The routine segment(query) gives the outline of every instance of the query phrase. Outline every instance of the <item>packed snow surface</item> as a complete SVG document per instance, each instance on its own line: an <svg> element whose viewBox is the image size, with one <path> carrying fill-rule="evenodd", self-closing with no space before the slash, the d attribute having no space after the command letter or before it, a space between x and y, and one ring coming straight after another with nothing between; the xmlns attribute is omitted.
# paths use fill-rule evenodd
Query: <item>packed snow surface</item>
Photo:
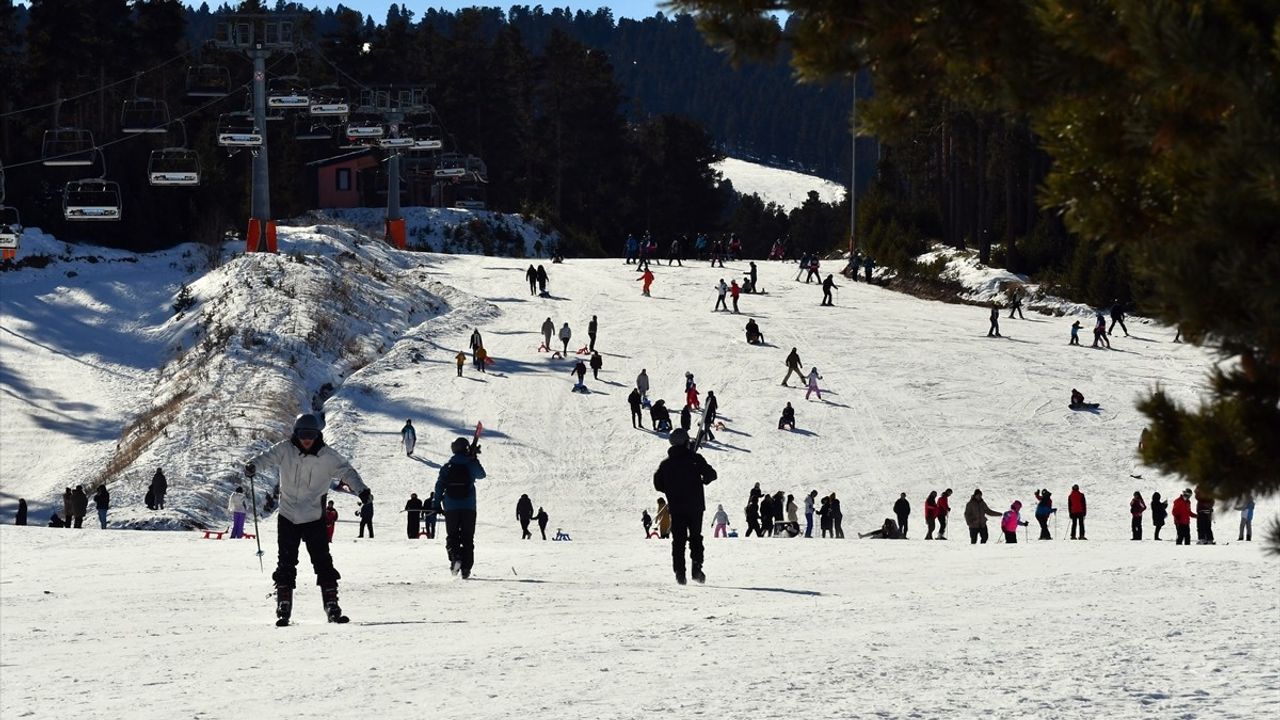
<svg viewBox="0 0 1280 720"><path fill-rule="evenodd" d="M284 434L292 414L322 401L328 443L351 459L375 493L377 539L355 539L354 498L336 496L342 517L333 546L350 626L327 625L303 558L293 628L273 628L274 516L260 524L266 572L259 571L254 540L204 540L199 532L99 531L91 507L85 530L0 526L0 717L389 717L427 708L443 717L508 718L529 714L562 718L745 717L781 712L814 717L1265 717L1280 710L1280 574L1255 544L1235 542L1236 512L1219 502L1217 547L1185 547L1129 540L1128 501L1134 490L1174 497L1183 485L1135 461L1141 419L1132 400L1157 382L1186 403L1200 398L1211 356L1155 324L1132 325L1109 352L1066 346L1070 318L1001 319L1003 339L988 339L985 309L930 302L842 279L835 308L819 307L820 289L794 281L797 266L757 262L765 296L743 295L740 315L712 311L718 278L741 278L747 264L654 266L653 297L642 298L636 272L618 260L549 261L396 252L341 228L281 228L282 256L235 256L211 272L197 266L192 247L137 257L82 247L48 266L0 275L0 484L7 523L17 496L32 501L32 524L43 524L63 487L102 470L124 428L191 374L204 401L182 404L127 477L113 482L112 526L226 525L225 499L241 462ZM629 426L626 397L641 367L651 376L651 395L679 408L686 370L718 397L725 428L701 450L720 475L707 489L708 514L723 503L740 533L749 488L839 494L847 540L706 538L708 586L675 586L668 542L643 539L639 511L653 506L652 472L669 447L664 437ZM426 497L452 440L478 422L484 422L475 577L465 582L449 576L441 540L407 540L401 509L410 492ZM587 344L586 325L597 314L604 368L587 395L570 393L572 363L538 351L542 320L571 324L570 352ZM975 486L998 511L1020 498L1032 538L987 545L969 545L960 512ZM1047 486L1061 508L1073 483L1089 494L1088 542L1068 542L1066 516L1055 523L1055 541L1035 541L1032 491ZM573 541L521 541L512 509L526 492ZM921 542L925 494L955 488L949 541ZM913 503L911 542L857 540L887 517L900 491ZM821 373L822 401L780 384L792 346ZM150 463L170 464L170 502L163 512L140 507ZM496 362L486 375L453 362L476 327ZM193 318L239 325L208 358L192 359L207 334ZM523 272L532 261L548 268L550 298L530 296ZM170 305L184 282L195 290L197 305L177 319ZM397 434L407 417L417 426L418 452L405 457ZM1102 408L1079 414L1065 407L1073 386ZM741 330L756 317L769 345L747 346ZM797 432L775 429L786 401L797 407ZM1275 498L1263 498L1255 531L1275 513Z"/></svg>
<svg viewBox="0 0 1280 720"><path fill-rule="evenodd" d="M735 191L743 195L757 194L765 203L773 203L787 211L800 207L806 200L810 191L816 192L822 202L833 203L842 201L847 193L847 186L821 178L794 171L770 167L740 159L726 158L713 164L712 168L720 172L724 178L732 182Z"/></svg>

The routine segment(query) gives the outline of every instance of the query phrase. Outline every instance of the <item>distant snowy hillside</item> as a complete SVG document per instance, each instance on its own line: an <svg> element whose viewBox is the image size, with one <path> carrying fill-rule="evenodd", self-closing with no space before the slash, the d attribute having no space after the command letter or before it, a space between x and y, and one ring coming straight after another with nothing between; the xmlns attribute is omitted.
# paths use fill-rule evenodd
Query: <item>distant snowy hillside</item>
<svg viewBox="0 0 1280 720"><path fill-rule="evenodd" d="M745 195L757 194L765 203L773 203L788 211L802 205L810 191L816 191L821 201L831 203L842 201L847 193L846 186L817 177L793 171L774 168L736 158L727 158L711 166L731 182L736 192Z"/></svg>
<svg viewBox="0 0 1280 720"><path fill-rule="evenodd" d="M504 214L495 211L446 208L405 207L402 214L406 222L407 245L412 249L454 254L461 253L531 257L535 256L535 243L542 243L544 257L550 256L550 248L559 243L561 236L538 218ZM386 212L382 207L322 210L312 213L319 223L332 218L352 225L373 238L383 237Z"/></svg>

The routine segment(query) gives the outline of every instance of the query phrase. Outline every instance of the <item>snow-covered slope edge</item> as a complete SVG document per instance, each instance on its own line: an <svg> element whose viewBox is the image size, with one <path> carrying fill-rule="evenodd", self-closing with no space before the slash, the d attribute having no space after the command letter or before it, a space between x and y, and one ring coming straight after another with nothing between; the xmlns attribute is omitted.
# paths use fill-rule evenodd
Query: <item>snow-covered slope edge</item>
<svg viewBox="0 0 1280 720"><path fill-rule="evenodd" d="M543 257L549 256L552 247L559 244L561 236L542 220L529 216L519 216L492 211L449 208L405 207L402 213L405 220L407 245L410 249L454 254L463 253L525 257L535 257L535 243L541 242ZM386 212L384 208L351 208L317 211L312 214L319 222L346 222L372 238L383 237Z"/></svg>

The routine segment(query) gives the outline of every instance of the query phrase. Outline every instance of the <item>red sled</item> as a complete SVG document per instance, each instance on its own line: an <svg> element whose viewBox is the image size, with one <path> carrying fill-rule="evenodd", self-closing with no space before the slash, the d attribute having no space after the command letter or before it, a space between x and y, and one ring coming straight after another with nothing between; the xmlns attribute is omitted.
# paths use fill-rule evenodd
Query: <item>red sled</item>
<svg viewBox="0 0 1280 720"><path fill-rule="evenodd" d="M590 353L588 346L584 346L575 352L580 355L589 355Z"/></svg>

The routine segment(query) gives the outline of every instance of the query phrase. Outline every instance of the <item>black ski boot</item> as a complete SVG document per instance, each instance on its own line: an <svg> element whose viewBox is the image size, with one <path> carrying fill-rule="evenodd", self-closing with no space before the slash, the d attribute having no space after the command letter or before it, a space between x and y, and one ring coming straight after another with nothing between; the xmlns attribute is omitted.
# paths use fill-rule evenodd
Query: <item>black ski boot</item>
<svg viewBox="0 0 1280 720"><path fill-rule="evenodd" d="M349 622L349 618L343 615L338 603L338 590L336 586L322 589L322 597L326 614L329 622L333 623L344 624Z"/></svg>
<svg viewBox="0 0 1280 720"><path fill-rule="evenodd" d="M687 585L687 580L686 576L684 572L679 571L675 573L676 581L679 585Z"/></svg>
<svg viewBox="0 0 1280 720"><path fill-rule="evenodd" d="M706 577L701 568L697 568L693 570L691 575L692 579L699 584L705 584L706 580Z"/></svg>
<svg viewBox="0 0 1280 720"><path fill-rule="evenodd" d="M276 610L277 617L276 626L281 627L287 627L290 623L292 603L293 588L281 586L276 586L276 597L277 601Z"/></svg>

